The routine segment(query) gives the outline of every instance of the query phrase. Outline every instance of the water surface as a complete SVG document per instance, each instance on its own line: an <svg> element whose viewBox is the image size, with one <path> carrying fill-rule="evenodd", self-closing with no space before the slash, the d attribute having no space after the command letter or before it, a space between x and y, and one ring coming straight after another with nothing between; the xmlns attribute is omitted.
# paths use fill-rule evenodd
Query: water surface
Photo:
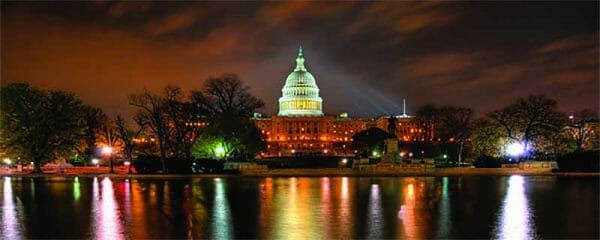
<svg viewBox="0 0 600 240"><path fill-rule="evenodd" d="M599 182L597 177L520 176L495 177L425 177L371 178L334 177L312 178L205 178L170 180L137 180L101 178L24 178L4 177L1 181L1 236L6 239L43 238L140 239L155 238L213 238L222 239L241 238L296 239L356 239L405 238L420 239L443 238L487 238L510 239L545 238L599 238Z"/></svg>

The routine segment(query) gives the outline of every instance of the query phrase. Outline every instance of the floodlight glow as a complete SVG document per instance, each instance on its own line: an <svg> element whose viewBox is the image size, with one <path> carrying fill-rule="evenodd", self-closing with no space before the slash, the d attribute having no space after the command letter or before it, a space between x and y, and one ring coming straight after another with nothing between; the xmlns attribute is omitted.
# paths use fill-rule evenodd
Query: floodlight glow
<svg viewBox="0 0 600 240"><path fill-rule="evenodd" d="M108 155L112 153L113 151L113 149L109 146L103 146L101 150L103 154Z"/></svg>
<svg viewBox="0 0 600 240"><path fill-rule="evenodd" d="M216 157L220 158L224 156L225 154L225 148L221 145L223 144L219 144L215 147L214 152Z"/></svg>
<svg viewBox="0 0 600 240"><path fill-rule="evenodd" d="M347 159L345 157L342 161L343 164L346 164L347 163Z"/></svg>
<svg viewBox="0 0 600 240"><path fill-rule="evenodd" d="M525 151L524 145L522 143L518 142L514 142L507 146L506 151L507 154L511 156L518 156L522 155Z"/></svg>

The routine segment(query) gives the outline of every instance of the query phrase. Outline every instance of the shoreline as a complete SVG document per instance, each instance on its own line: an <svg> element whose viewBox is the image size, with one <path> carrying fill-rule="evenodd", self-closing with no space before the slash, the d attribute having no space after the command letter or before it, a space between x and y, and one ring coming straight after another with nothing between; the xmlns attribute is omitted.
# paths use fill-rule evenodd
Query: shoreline
<svg viewBox="0 0 600 240"><path fill-rule="evenodd" d="M265 172L247 172L236 174L151 174L103 173L44 173L40 174L18 173L1 173L0 177L35 178L52 178L97 177L106 177L118 179L177 179L200 178L223 178L266 177L449 177L472 176L510 176L514 175L531 176L555 176L590 177L600 177L600 172L552 172L551 169L533 169L525 170L510 168L443 168L430 172L387 171L362 172L351 169L326 168L322 169L272 169Z"/></svg>

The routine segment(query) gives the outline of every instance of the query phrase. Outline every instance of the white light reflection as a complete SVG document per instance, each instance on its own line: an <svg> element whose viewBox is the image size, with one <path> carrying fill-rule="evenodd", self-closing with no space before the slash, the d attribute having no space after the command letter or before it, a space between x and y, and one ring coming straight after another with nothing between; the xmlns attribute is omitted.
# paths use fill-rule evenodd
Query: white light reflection
<svg viewBox="0 0 600 240"><path fill-rule="evenodd" d="M229 206L226 195L223 182L220 178L214 178L215 186L215 198L213 203L212 230L212 239L232 239L232 223Z"/></svg>
<svg viewBox="0 0 600 240"><path fill-rule="evenodd" d="M121 230L121 225L118 218L119 210L115 200L114 191L112 181L108 178L104 178L101 183L101 192L100 194L97 178L94 178L93 187L93 201L92 210L93 214L92 229L94 229L95 239L125 239Z"/></svg>
<svg viewBox="0 0 600 240"><path fill-rule="evenodd" d="M524 182L524 177L516 175L510 177L508 188L502 207L501 212L496 224L495 237L497 239L531 239L535 238L534 224L531 215L531 210L525 193Z"/></svg>
<svg viewBox="0 0 600 240"><path fill-rule="evenodd" d="M16 205L14 199L16 198L13 194L11 178L7 177L4 177L3 187L2 218L2 233L0 238L5 239L23 239L22 233L23 231L22 226L24 226L18 216L18 212L23 210L22 205L19 201Z"/></svg>
<svg viewBox="0 0 600 240"><path fill-rule="evenodd" d="M368 227L368 239L382 239L383 223L383 215L382 211L380 195L379 186L376 184L372 184L370 189L369 210L367 225Z"/></svg>

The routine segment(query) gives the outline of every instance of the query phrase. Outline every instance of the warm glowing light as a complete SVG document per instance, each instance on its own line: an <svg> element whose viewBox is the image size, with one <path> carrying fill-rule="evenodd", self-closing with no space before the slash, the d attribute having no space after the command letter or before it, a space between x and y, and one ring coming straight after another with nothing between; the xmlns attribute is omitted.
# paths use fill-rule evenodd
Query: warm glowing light
<svg viewBox="0 0 600 240"><path fill-rule="evenodd" d="M129 161L125 161L124 164L126 166L130 166L131 164L131 162Z"/></svg>
<svg viewBox="0 0 600 240"><path fill-rule="evenodd" d="M509 145L508 145L506 149L506 153L511 156L518 156L522 155L525 151L525 148L523 144L519 142L514 142Z"/></svg>
<svg viewBox="0 0 600 240"><path fill-rule="evenodd" d="M94 158L92 160L92 164L97 165L98 165L99 161L98 159Z"/></svg>
<svg viewBox="0 0 600 240"><path fill-rule="evenodd" d="M6 165L10 165L12 163L11 159L7 158L4 158L3 161Z"/></svg>
<svg viewBox="0 0 600 240"><path fill-rule="evenodd" d="M102 154L107 155L109 155L113 153L113 148L109 146L103 146L101 150Z"/></svg>

